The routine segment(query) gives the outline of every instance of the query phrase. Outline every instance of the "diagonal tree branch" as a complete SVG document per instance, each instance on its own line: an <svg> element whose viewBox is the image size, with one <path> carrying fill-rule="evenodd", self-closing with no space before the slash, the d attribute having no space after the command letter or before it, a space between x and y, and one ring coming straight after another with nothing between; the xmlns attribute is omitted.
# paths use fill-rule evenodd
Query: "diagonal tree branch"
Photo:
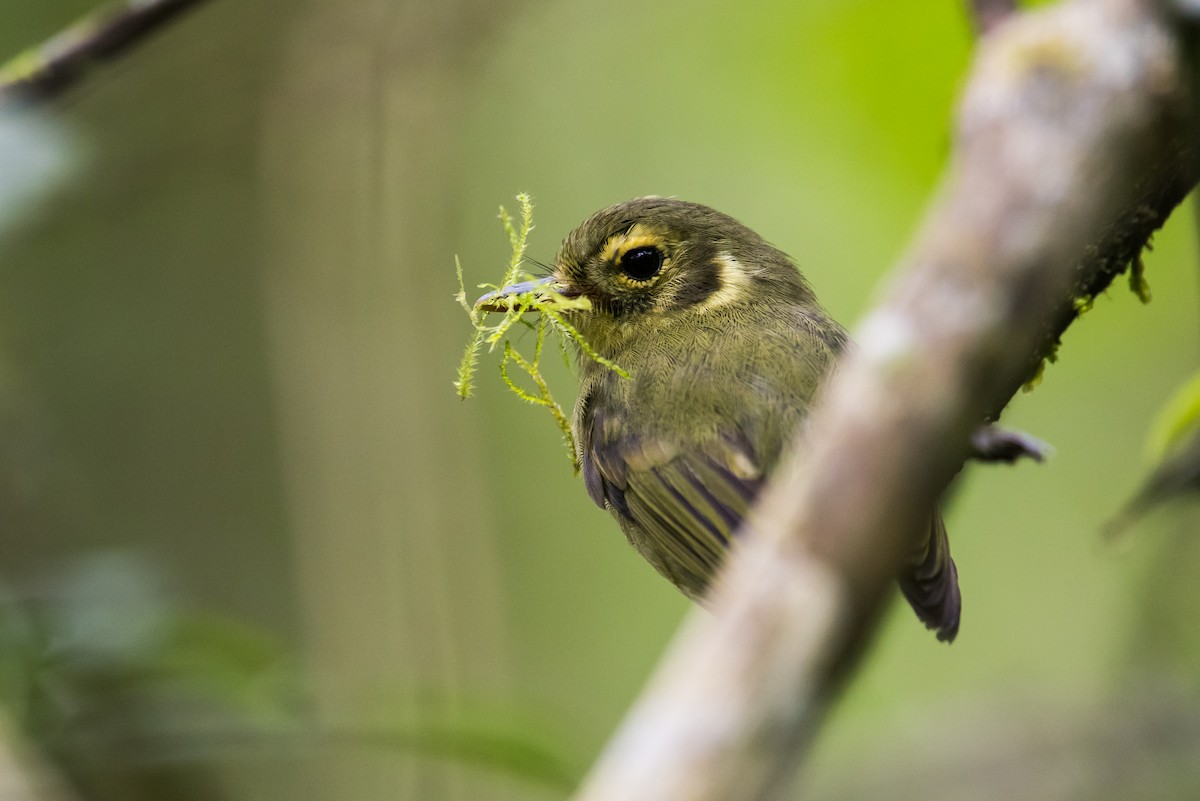
<svg viewBox="0 0 1200 801"><path fill-rule="evenodd" d="M0 101L12 98L33 102L51 99L77 84L96 63L116 58L145 40L147 36L205 0L124 0L89 14L41 45L24 52L0 67Z"/></svg>
<svg viewBox="0 0 1200 801"><path fill-rule="evenodd" d="M675 641L652 681L576 797L584 801L705 801L774 798L800 759L841 683L853 668L926 515L967 457L969 436L981 418L997 413L1047 354L1087 300L1138 258L1141 248L1197 180L1190 106L1192 63L1175 25L1152 0L1075 0L1047 11L1015 18L983 41L960 110L955 153L941 190L882 302L858 328L859 349L849 355L813 411L807 439L767 490L717 587L711 614L695 613Z"/></svg>

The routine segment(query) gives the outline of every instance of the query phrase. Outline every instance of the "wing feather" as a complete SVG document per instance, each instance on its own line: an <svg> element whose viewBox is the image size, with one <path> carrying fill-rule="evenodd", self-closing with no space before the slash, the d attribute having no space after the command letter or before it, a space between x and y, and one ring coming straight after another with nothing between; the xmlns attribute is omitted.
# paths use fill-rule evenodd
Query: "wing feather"
<svg viewBox="0 0 1200 801"><path fill-rule="evenodd" d="M694 599L701 596L764 482L764 468L739 431L685 445L672 444L657 438L636 436L606 420L603 413L585 407L580 432L580 456L587 491L598 506L611 510L634 547L665 577ZM959 625L961 602L956 570L942 518L936 511L932 517L928 537L912 556L899 580L900 588L922 622L946 642L954 639Z"/></svg>
<svg viewBox="0 0 1200 801"><path fill-rule="evenodd" d="M908 570L899 577L899 585L905 597L925 626L936 631L938 639L947 642L953 641L959 628L961 609L961 599L956 566L951 556L947 534L940 513L935 512L930 524L929 535L920 548L911 556Z"/></svg>
<svg viewBox="0 0 1200 801"><path fill-rule="evenodd" d="M607 439L604 416L600 412L588 416L581 444L581 459L587 491L598 506L612 510L632 543L661 573L691 596L702 595L761 485L762 477L747 449L739 447L740 437L681 447L667 444L660 439L626 436Z"/></svg>

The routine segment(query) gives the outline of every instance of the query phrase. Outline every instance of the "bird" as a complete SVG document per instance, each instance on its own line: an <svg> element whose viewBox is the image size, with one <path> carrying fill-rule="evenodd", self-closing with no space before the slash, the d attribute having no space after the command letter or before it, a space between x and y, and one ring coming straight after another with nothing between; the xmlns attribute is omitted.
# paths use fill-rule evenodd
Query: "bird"
<svg viewBox="0 0 1200 801"><path fill-rule="evenodd" d="M690 598L701 602L750 508L805 423L817 391L853 344L846 330L824 310L806 278L789 256L734 218L703 204L647 195L596 211L564 238L547 277L485 294L476 308L500 311L504 298L524 291L550 292L591 301L565 314L593 350L625 370L627 378L593 359L579 359L579 392L572 417L577 459L590 500L613 516L631 545L659 573ZM961 597L957 571L940 511L931 508L927 529L896 580L916 616L944 642L954 641L960 625ZM1023 441L996 435L984 449L1023 451Z"/></svg>

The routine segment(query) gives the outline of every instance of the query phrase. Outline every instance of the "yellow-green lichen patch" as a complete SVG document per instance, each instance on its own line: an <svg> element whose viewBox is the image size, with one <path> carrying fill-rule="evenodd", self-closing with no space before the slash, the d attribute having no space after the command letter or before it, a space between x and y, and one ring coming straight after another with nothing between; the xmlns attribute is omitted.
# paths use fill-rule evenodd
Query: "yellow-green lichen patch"
<svg viewBox="0 0 1200 801"><path fill-rule="evenodd" d="M628 374L615 363L599 354L567 319L567 315L591 309L590 301L585 297L571 297L555 291L553 286L533 281L534 277L523 270L529 235L533 229L531 197L523 193L516 196L521 209L519 226L502 205L499 216L511 246L511 256L501 283L477 285L489 294L474 304L468 303L460 260L455 258L459 290L455 297L470 318L473 331L460 363L454 385L460 397L465 399L472 394L479 354L485 343L491 353L501 346L500 374L508 389L527 403L546 407L563 436L572 463L576 463L576 449L569 419L562 407L553 397L541 370L541 361L548 333L555 333L564 361L569 364L568 341L574 342L580 354L628 379ZM517 325L535 332L533 353L522 353L510 336ZM510 365L516 365L533 383L533 388L525 388L515 382L510 372ZM489 314L500 314L499 320L489 325ZM526 315L536 315L535 321Z"/></svg>
<svg viewBox="0 0 1200 801"><path fill-rule="evenodd" d="M1044 357L1039 362L1032 376L1029 377L1022 386L1022 391L1027 393L1033 391L1042 382L1047 364L1052 364L1057 361L1060 342L1056 341Z"/></svg>
<svg viewBox="0 0 1200 801"><path fill-rule="evenodd" d="M1143 304L1149 303L1151 299L1151 293L1150 288L1145 276L1145 266L1143 260L1140 255L1131 262L1129 273L1129 282L1130 288Z"/></svg>

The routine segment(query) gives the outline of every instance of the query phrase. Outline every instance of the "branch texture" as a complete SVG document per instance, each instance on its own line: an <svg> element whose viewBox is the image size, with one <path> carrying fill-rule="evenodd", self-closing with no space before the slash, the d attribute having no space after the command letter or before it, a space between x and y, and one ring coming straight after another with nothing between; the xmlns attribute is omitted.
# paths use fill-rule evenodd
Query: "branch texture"
<svg viewBox="0 0 1200 801"><path fill-rule="evenodd" d="M691 617L654 677L578 795L584 801L706 801L773 798L791 774L836 690L856 662L929 510L963 464L974 427L1003 408L1077 314L1076 298L1091 298L1126 268L1196 181L1190 103L1192 72L1173 22L1150 0L1076 0L1044 12L1015 17L982 42L960 109L955 152L937 198L882 302L856 331L860 348L849 354L812 413L806 440L766 491L717 586L711 612Z"/></svg>

